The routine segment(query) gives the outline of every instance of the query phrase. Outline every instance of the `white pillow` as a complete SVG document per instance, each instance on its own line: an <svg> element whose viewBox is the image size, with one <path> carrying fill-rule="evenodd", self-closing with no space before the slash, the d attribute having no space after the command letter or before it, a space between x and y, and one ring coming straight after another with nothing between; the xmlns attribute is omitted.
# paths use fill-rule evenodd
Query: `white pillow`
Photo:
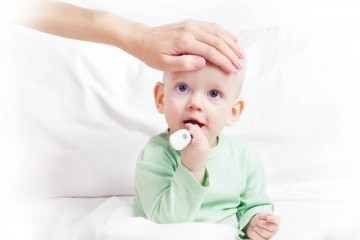
<svg viewBox="0 0 360 240"><path fill-rule="evenodd" d="M9 127L9 135L14 137L13 143L17 151L22 153L15 159L7 158L10 162L8 168L1 168L5 172L13 168L11 179L16 186L14 194L52 197L79 196L128 195L133 194L133 172L137 156L149 137L166 128L150 100L154 81L160 79L160 73L147 67L136 59L115 48L103 45L68 40L48 35L18 26L10 26L5 30L10 39L7 43L9 78L16 89L15 95L11 96L12 104L9 110L12 123Z"/></svg>
<svg viewBox="0 0 360 240"><path fill-rule="evenodd" d="M3 148L1 152L1 188L2 194L18 200L27 197L42 197L132 195L135 162L139 153L149 137L165 129L166 125L163 118L155 109L152 97L152 89L155 82L161 79L161 72L152 69L117 48L56 37L14 25L2 25L2 34L7 37L1 41L3 67L1 71L1 94L7 103L0 105L4 114L1 119L2 134L0 138ZM349 67L346 72L331 67L333 54L327 48L334 46L333 30L320 26L302 27L275 25L276 21L271 21L272 11L255 23L251 21L260 14L255 11L242 12L241 4L234 3L239 9L230 6L218 8L221 2L213 1L200 14L200 18L222 23L236 34L247 55L248 62L247 77L243 93L246 103L245 110L238 123L225 131L253 144L262 156L268 178L269 192L274 199L317 200L330 200L342 195L346 199L355 199L359 197L358 179L359 157L356 140L360 135L358 124L360 116L359 90L353 82L346 81L350 77L340 80L342 75L351 76L357 69ZM131 15L136 20L147 20L153 24L160 24L185 17L197 18L201 2L192 9L183 7L175 8L166 3L160 10L169 7L169 13L163 18L155 18L157 11L143 8L136 15L135 2L125 9L121 3L113 8L115 12ZM110 5L104 4L101 8L108 9ZM183 10L173 15L176 10Z"/></svg>

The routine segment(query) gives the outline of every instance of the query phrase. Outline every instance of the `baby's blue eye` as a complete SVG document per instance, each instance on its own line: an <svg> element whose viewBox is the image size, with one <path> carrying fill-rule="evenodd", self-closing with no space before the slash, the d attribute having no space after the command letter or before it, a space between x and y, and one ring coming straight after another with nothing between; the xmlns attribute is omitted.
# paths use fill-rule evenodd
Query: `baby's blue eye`
<svg viewBox="0 0 360 240"><path fill-rule="evenodd" d="M180 84L176 87L179 92L183 92L183 93L188 91L188 86L185 84Z"/></svg>
<svg viewBox="0 0 360 240"><path fill-rule="evenodd" d="M214 98L215 99L220 97L221 96L219 92L216 90L211 90L208 95L212 98Z"/></svg>

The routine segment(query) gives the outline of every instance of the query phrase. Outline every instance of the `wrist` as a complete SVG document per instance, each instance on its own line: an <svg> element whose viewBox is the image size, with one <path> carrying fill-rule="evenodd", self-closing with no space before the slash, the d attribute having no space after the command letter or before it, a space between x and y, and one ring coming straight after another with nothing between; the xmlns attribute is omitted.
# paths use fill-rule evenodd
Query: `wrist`
<svg viewBox="0 0 360 240"><path fill-rule="evenodd" d="M96 15L96 24L101 32L103 32L103 43L111 45L119 48L127 52L132 55L134 55L134 51L138 47L142 37L147 27L143 24L127 20L111 13L107 12L102 12L98 11Z"/></svg>
<svg viewBox="0 0 360 240"><path fill-rule="evenodd" d="M144 24L127 20L114 15L113 17L117 18L112 20L113 22L113 27L109 30L114 32L115 40L114 46L119 48L136 57L141 59L141 55L140 55L142 47L143 39L146 32L149 27Z"/></svg>
<svg viewBox="0 0 360 240"><path fill-rule="evenodd" d="M144 41L150 27L144 24L136 22L130 22L129 25L129 30L128 34L125 39L124 43L124 47L123 49L130 54L134 56L143 61L145 60L145 56L143 56L147 53L142 49L144 49L144 45L146 45L146 42ZM148 45L145 49L148 50L150 49Z"/></svg>
<svg viewBox="0 0 360 240"><path fill-rule="evenodd" d="M206 170L204 167L203 169L195 170L190 171L191 173L200 184L203 184Z"/></svg>

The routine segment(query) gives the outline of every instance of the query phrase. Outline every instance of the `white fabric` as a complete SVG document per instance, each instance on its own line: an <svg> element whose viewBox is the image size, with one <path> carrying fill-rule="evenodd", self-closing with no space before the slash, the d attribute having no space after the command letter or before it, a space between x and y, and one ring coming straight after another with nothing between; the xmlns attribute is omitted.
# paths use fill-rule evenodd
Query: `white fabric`
<svg viewBox="0 0 360 240"><path fill-rule="evenodd" d="M360 35L358 7L347 3L307 1L233 1L114 1L70 1L86 7L93 7L114 12L131 19L157 25L192 18L216 22L229 29L236 35L247 56L247 74L243 94L246 103L244 112L236 125L224 131L247 141L260 152L265 166L270 197L278 203L296 203L286 205L286 210L276 207L283 219L283 230L278 239L295 239L290 235L295 232L304 239L350 239L336 230L354 233L355 225L347 225L346 221L359 213L358 208L351 212L351 206L360 202L360 154L358 150L360 131L360 89L357 57L359 52ZM1 23L0 53L0 214L7 209L16 209L19 202L26 205L40 199L44 200L59 197L97 197L133 194L134 168L137 156L149 137L165 129L166 125L162 115L158 114L153 104L152 91L155 82L161 79L162 74L114 47L60 38L8 23ZM343 205L350 206L341 218L346 222L334 227L329 223L323 223L317 228L311 228L307 221L315 225L333 209L329 206L335 202L335 211L340 211ZM56 219L60 211L57 204L50 212L55 214L48 219ZM85 211L73 224L92 213L93 208ZM311 210L322 209L314 219ZM29 225L31 231L37 232L39 227ZM301 227L310 234L300 235ZM21 215L13 221L24 220ZM11 212L7 211L3 216L11 216ZM300 218L293 218L295 213Z"/></svg>
<svg viewBox="0 0 360 240"><path fill-rule="evenodd" d="M42 201L34 205L26 205L21 208L8 211L9 215L0 215L0 222L3 227L0 232L1 239L25 239L78 240L118 240L147 239L151 240L182 239L209 239L213 240L218 239L236 239L236 230L230 227L222 225L207 223L162 224L156 224L148 220L142 218L134 217L131 206L132 202L132 197L125 197L119 198L113 197L108 199L57 199ZM20 227L23 231L17 231ZM35 227L41 228L41 231Z"/></svg>
<svg viewBox="0 0 360 240"><path fill-rule="evenodd" d="M209 239L234 240L236 232L232 228L220 225L203 223L167 224L156 224L145 219L134 217L131 209L132 197L112 197L110 198L74 198L45 200L6 210L5 214L0 214L0 239L55 240L132 240L147 239L152 240L183 239L190 240ZM360 239L358 215L360 211L360 204L345 204L341 202L290 201L289 201L275 201L276 211L283 219L279 233L272 239L277 240L355 240Z"/></svg>

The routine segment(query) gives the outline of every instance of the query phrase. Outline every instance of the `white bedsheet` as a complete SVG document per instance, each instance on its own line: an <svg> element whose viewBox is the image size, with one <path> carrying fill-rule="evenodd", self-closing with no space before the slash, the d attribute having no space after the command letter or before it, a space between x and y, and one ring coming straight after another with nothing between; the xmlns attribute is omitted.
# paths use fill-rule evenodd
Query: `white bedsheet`
<svg viewBox="0 0 360 240"><path fill-rule="evenodd" d="M11 209L0 215L0 222L2 227L0 233L0 239L55 240L138 240L142 239L157 240L177 239L182 240L191 240L210 239L235 240L236 231L230 227L221 225L201 223L167 224L156 224L144 219L133 216L132 207L132 197L111 197L109 198L66 198L41 201L15 209ZM358 218L360 211L360 204L353 202L316 202L276 201L276 213L282 217L282 223L280 231L273 240L360 240L360 222Z"/></svg>

